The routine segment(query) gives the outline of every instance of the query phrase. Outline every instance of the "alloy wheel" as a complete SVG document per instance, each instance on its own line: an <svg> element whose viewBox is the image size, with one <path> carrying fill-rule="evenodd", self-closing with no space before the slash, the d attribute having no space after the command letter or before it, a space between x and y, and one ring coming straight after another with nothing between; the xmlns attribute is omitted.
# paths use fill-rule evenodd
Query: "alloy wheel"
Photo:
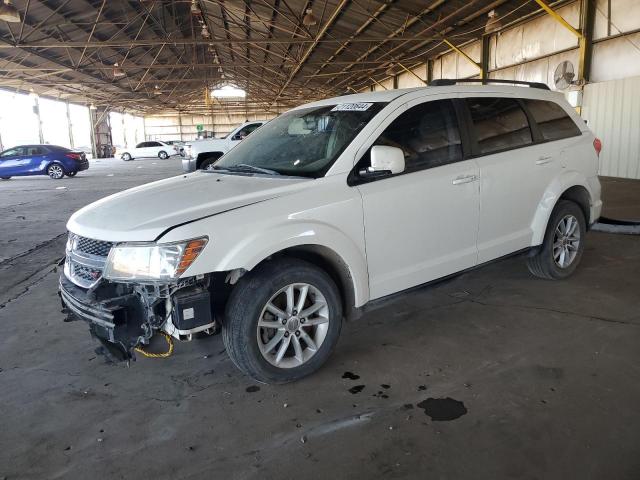
<svg viewBox="0 0 640 480"><path fill-rule="evenodd" d="M330 321L328 304L323 294L315 286L305 283L294 283L284 287L274 294L265 305L258 320L257 329L257 338L259 350L264 358L271 364L279 368L295 368L307 362L318 352L326 337Z"/></svg>
<svg viewBox="0 0 640 480"><path fill-rule="evenodd" d="M59 179L63 177L64 176L64 172L61 166L56 164L52 164L48 169L48 173L51 178L54 179Z"/></svg>
<svg viewBox="0 0 640 480"><path fill-rule="evenodd" d="M576 217L572 215L565 215L559 222L555 228L553 240L553 259L557 266L564 269L570 266L575 259L578 253L580 244L580 230L578 221Z"/></svg>

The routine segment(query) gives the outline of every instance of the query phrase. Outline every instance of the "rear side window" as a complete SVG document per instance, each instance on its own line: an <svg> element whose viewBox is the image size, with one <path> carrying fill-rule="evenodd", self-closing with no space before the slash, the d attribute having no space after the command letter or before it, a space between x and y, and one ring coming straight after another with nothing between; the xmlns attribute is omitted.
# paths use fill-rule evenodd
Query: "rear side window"
<svg viewBox="0 0 640 480"><path fill-rule="evenodd" d="M516 99L504 98L495 98L485 97L483 98L470 98L466 99L472 119L480 154L487 154L526 146L533 143L531 131L526 114Z"/></svg>
<svg viewBox="0 0 640 480"><path fill-rule="evenodd" d="M45 153L46 153L44 148L38 146L34 146L32 147L27 147L27 154L30 155L41 155Z"/></svg>
<svg viewBox="0 0 640 480"><path fill-rule="evenodd" d="M462 146L454 108L451 100L437 100L417 105L409 109L392 122L376 141L374 145L384 145L402 148L405 155L406 172L409 172L431 168L462 160Z"/></svg>
<svg viewBox="0 0 640 480"><path fill-rule="evenodd" d="M524 101L528 110L529 110L538 126L541 134L545 141L557 140L571 137L581 135L581 131L578 127L562 107L554 102L548 101L525 99Z"/></svg>

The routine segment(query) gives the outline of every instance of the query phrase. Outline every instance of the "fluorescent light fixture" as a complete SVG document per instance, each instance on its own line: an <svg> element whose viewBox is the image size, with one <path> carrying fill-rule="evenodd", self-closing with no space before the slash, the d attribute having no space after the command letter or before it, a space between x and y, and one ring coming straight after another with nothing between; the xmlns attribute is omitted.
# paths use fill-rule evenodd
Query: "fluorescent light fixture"
<svg viewBox="0 0 640 480"><path fill-rule="evenodd" d="M0 5L0 20L3 20L7 22L17 23L21 22L20 14L16 7L12 4L11 0L4 0Z"/></svg>
<svg viewBox="0 0 640 480"><path fill-rule="evenodd" d="M218 98L245 98L246 94L245 90L236 87L232 85L225 85L221 87L213 90L212 95Z"/></svg>

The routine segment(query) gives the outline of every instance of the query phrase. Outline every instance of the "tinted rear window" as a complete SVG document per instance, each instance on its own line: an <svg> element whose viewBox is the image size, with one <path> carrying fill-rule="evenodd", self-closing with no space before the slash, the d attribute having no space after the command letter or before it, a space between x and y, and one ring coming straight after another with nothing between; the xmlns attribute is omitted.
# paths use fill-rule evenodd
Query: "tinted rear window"
<svg viewBox="0 0 640 480"><path fill-rule="evenodd" d="M557 140L570 137L581 135L581 131L578 127L562 107L554 102L538 100L526 99L525 102L526 106L531 113L538 126L543 139L547 141Z"/></svg>
<svg viewBox="0 0 640 480"><path fill-rule="evenodd" d="M470 98L466 99L470 111L479 148L481 154L487 154L525 146L533 143L530 127L525 112L516 100L507 98L488 98Z"/></svg>

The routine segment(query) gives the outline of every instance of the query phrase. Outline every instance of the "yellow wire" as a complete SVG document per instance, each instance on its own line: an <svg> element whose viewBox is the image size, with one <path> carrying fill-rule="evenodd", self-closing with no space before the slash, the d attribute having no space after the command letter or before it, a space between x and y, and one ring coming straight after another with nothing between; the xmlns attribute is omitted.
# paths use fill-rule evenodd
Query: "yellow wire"
<svg viewBox="0 0 640 480"><path fill-rule="evenodd" d="M163 335L168 345L168 350L163 353L154 353L145 351L142 347L135 347L135 351L141 354L146 357L151 358L166 358L172 355L174 347L174 344L172 339L169 335L164 332L158 332Z"/></svg>

